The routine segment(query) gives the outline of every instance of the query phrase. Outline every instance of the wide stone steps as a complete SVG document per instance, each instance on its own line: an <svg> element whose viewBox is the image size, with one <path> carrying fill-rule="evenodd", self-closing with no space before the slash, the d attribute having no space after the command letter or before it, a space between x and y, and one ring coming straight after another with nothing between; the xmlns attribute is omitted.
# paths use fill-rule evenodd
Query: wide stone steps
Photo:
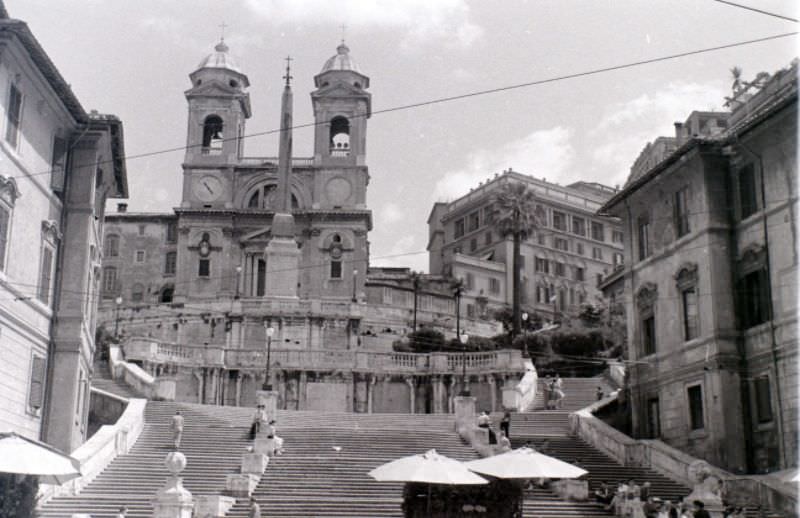
<svg viewBox="0 0 800 518"><path fill-rule="evenodd" d="M137 398L143 397L137 391L124 382L112 379L110 369L107 363L99 361L94 363L94 370L91 381L91 387L119 396L126 399Z"/></svg>
<svg viewBox="0 0 800 518"><path fill-rule="evenodd" d="M562 378L565 397L559 410L571 412L584 408L597 400L596 394L596 390L598 386L602 387L604 394L608 395L613 389L603 377L592 377L590 378ZM544 410L545 406L545 402L544 398L545 390L546 378L539 378L537 389L537 393L532 406L533 410Z"/></svg>

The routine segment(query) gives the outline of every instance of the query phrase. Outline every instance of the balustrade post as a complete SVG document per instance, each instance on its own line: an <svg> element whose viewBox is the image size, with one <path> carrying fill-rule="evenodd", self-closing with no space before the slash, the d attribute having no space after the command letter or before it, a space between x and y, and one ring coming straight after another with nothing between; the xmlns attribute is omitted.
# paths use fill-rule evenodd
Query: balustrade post
<svg viewBox="0 0 800 518"><path fill-rule="evenodd" d="M491 407L491 412L495 412L496 410L497 395L496 392L496 380L493 374L489 374L487 377L487 381L489 388L491 402L490 409Z"/></svg>
<svg viewBox="0 0 800 518"><path fill-rule="evenodd" d="M408 376L404 378L406 383L410 389L410 412L408 413L415 414L415 401L416 397L415 390L415 380L413 376Z"/></svg>
<svg viewBox="0 0 800 518"><path fill-rule="evenodd" d="M367 413L373 413L373 407L374 387L377 381L377 377L373 375L370 376L367 388Z"/></svg>

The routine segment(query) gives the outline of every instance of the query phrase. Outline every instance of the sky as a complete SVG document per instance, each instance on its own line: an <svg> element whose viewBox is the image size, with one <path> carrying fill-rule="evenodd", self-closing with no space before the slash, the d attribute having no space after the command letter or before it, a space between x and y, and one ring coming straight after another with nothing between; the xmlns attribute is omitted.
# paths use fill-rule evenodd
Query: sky
<svg viewBox="0 0 800 518"><path fill-rule="evenodd" d="M374 112L408 104L528 82L795 31L798 24L709 0L213 0L4 0L11 16L26 21L86 109L119 115L124 124L131 211L169 211L180 204L183 151L175 151L138 159L135 155L186 145L188 76L219 40L224 23L225 41L249 79L253 115L245 127L248 135L278 128L284 57L293 56L294 124L313 122L310 98L314 79L344 36L354 59L369 78ZM782 39L626 69L372 116L367 125L368 205L372 210L371 264L427 270L427 218L434 202L452 200L507 168L564 185L579 180L600 182L612 186L624 184L631 164L648 141L674 132L673 122L685 120L692 110L720 110L730 90L732 66L742 67L744 79L783 68L797 55L798 38ZM797 18L800 13L796 0L735 0L739 3ZM246 156L277 156L276 135L247 138ZM294 131L294 155L312 156L312 127Z"/></svg>

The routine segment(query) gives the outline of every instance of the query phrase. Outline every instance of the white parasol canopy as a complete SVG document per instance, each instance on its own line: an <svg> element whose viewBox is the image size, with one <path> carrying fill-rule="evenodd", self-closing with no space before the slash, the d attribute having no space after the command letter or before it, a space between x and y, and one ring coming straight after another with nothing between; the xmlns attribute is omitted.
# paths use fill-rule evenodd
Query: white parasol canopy
<svg viewBox="0 0 800 518"><path fill-rule="evenodd" d="M53 484L60 484L81 476L79 461L63 453L51 446L19 435L13 432L0 432L0 472L30 475L38 475L40 483Z"/></svg>
<svg viewBox="0 0 800 518"><path fill-rule="evenodd" d="M576 466L538 452L530 448L524 447L504 453L464 463L467 468L473 471L503 479L553 478L564 479L577 478L589 472Z"/></svg>
<svg viewBox="0 0 800 518"><path fill-rule="evenodd" d="M415 482L433 484L464 485L472 485L487 484L488 481L467 469L464 463L458 461L439 454L433 449L425 453L401 458L382 465L370 471L368 475L378 481L389 482Z"/></svg>

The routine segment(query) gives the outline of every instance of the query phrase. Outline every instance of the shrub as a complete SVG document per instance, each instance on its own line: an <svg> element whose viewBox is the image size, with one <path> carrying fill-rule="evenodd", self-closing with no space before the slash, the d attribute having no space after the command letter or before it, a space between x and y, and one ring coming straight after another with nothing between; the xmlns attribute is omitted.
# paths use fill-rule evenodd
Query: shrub
<svg viewBox="0 0 800 518"><path fill-rule="evenodd" d="M36 515L35 508L38 489L38 478L34 476L29 476L19 477L19 475L0 473L0 518L10 518L25 517L34 518Z"/></svg>
<svg viewBox="0 0 800 518"><path fill-rule="evenodd" d="M444 335L440 332L433 329L422 328L408 335L408 342L413 352L422 353L426 353L436 351L440 351L444 349L445 342Z"/></svg>

